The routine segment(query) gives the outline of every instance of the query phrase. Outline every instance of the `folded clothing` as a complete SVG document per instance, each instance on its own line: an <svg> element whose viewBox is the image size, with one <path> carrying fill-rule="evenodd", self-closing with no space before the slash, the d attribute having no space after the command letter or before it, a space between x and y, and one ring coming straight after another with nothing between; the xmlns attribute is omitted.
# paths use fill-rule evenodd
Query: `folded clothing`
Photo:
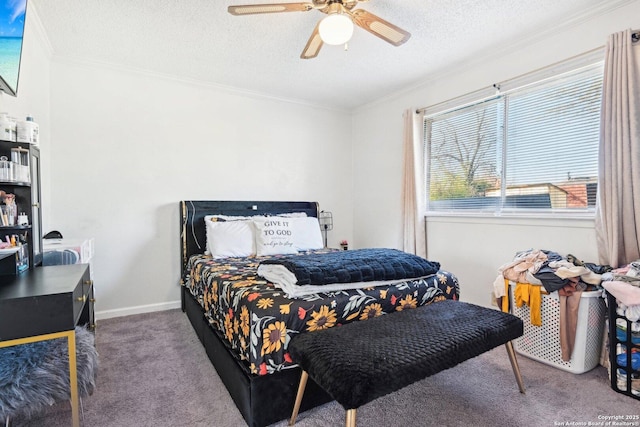
<svg viewBox="0 0 640 427"><path fill-rule="evenodd" d="M624 282L620 281L612 280L614 281L608 281L602 282L602 286L610 293L615 296L618 301L627 306L631 306L640 305L640 288L636 287Z"/></svg>
<svg viewBox="0 0 640 427"><path fill-rule="evenodd" d="M429 261L418 256L393 249L358 249L360 250L343 251L319 254L287 256L276 259L262 261L257 269L259 275L274 283L283 281L299 286L310 285L319 286L340 283L369 282L412 279L428 276L436 273L441 265L437 262ZM265 276L273 268L269 266L280 266L272 278Z"/></svg>

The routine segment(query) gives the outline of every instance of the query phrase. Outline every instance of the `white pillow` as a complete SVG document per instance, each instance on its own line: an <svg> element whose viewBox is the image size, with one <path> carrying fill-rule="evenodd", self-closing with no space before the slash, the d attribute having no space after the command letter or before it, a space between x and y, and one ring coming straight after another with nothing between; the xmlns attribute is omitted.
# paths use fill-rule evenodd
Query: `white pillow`
<svg viewBox="0 0 640 427"><path fill-rule="evenodd" d="M211 255L211 251L210 246L211 237L209 236L209 232L210 228L208 224L213 221L214 222L240 221L242 220L246 221L250 221L252 217L242 216L238 216L216 215L208 215L204 217L205 224L206 238L206 248L205 255Z"/></svg>
<svg viewBox="0 0 640 427"><path fill-rule="evenodd" d="M275 217L267 217L263 218L256 218L252 221L255 228L255 237L256 251L257 255L296 254L297 250L294 244L293 237L292 223L291 218Z"/></svg>
<svg viewBox="0 0 640 427"><path fill-rule="evenodd" d="M302 251L318 249L322 249L324 244L319 222L316 217L306 217L302 218L289 218L292 226L294 245L298 251Z"/></svg>
<svg viewBox="0 0 640 427"><path fill-rule="evenodd" d="M237 257L244 257L254 255L256 252L253 226L251 221L235 221L215 222L207 219L206 223L207 237L207 246L210 253L214 258Z"/></svg>

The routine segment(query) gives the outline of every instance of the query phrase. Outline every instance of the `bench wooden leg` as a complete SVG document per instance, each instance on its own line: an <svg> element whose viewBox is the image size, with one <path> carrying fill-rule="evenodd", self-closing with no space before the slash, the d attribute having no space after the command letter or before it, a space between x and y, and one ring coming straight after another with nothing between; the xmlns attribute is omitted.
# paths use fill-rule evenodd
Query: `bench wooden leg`
<svg viewBox="0 0 640 427"><path fill-rule="evenodd" d="M289 422L289 426L293 426L295 423L300 407L302 398L305 390L308 377L308 373L303 370L302 372L300 381L296 398L292 414Z"/></svg>
<svg viewBox="0 0 640 427"><path fill-rule="evenodd" d="M356 409L350 409L346 411L346 427L356 427Z"/></svg>
<svg viewBox="0 0 640 427"><path fill-rule="evenodd" d="M516 357L512 342L510 341L505 344L512 368L520 391L523 395L525 393L525 389Z"/></svg>

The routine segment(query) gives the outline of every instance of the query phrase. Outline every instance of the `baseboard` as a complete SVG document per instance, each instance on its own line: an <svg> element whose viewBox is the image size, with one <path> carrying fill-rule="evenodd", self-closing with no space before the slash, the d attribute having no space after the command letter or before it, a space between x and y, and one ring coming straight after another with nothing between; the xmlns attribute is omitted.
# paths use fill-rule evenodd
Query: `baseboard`
<svg viewBox="0 0 640 427"><path fill-rule="evenodd" d="M118 309L99 311L95 312L96 321L117 317L153 312L162 311L179 308L181 307L181 303L178 299L177 301L162 303L145 305Z"/></svg>

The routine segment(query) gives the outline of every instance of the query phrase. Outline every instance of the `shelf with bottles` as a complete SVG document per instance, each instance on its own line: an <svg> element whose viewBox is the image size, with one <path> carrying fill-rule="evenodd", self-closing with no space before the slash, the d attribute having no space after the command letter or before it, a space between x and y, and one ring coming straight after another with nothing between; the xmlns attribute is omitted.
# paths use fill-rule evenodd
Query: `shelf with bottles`
<svg viewBox="0 0 640 427"><path fill-rule="evenodd" d="M10 159L5 155L0 155L0 182L13 183L17 183L25 185L30 185L31 181L30 165L30 150L20 145L12 145L9 149Z"/></svg>
<svg viewBox="0 0 640 427"><path fill-rule="evenodd" d="M27 114L24 120L23 120L10 116L5 112L0 113L0 139L4 141L33 144L39 144L39 125L34 120L33 116Z"/></svg>
<svg viewBox="0 0 640 427"><path fill-rule="evenodd" d="M33 210L32 205L32 187L22 187L0 186L0 249L6 250L25 245L21 253L26 253L28 260L27 265L32 266L37 265L35 256L40 254L34 253L34 248L40 247L38 239L37 229L33 223L34 217L38 212Z"/></svg>
<svg viewBox="0 0 640 427"><path fill-rule="evenodd" d="M0 229L27 229L31 228L31 223L29 218L26 213L21 211L16 214L17 210L15 203L12 205L0 204Z"/></svg>
<svg viewBox="0 0 640 427"><path fill-rule="evenodd" d="M19 274L32 266L33 254L32 246L33 242L31 226L2 226L0 229L0 275L13 274Z"/></svg>
<svg viewBox="0 0 640 427"><path fill-rule="evenodd" d="M3 222L0 214L0 239L6 243L6 236L20 235L24 241L30 269L42 263L42 212L40 202L40 148L38 147L37 126L32 120L26 120L22 129L34 131L21 136L14 125L2 120L9 118L0 112L0 195L9 194L14 196L15 207L11 221L7 215L7 221ZM7 205L6 201L0 198L0 207Z"/></svg>
<svg viewBox="0 0 640 427"><path fill-rule="evenodd" d="M30 223L30 219L24 209L25 207L29 207L31 198L30 199L29 189L21 188L14 188L0 187L0 227L15 227L26 226Z"/></svg>
<svg viewBox="0 0 640 427"><path fill-rule="evenodd" d="M2 230L0 233L0 250L5 250L14 248L28 243L28 238L27 233L21 234L15 232L11 233L12 232L6 233L10 230Z"/></svg>

